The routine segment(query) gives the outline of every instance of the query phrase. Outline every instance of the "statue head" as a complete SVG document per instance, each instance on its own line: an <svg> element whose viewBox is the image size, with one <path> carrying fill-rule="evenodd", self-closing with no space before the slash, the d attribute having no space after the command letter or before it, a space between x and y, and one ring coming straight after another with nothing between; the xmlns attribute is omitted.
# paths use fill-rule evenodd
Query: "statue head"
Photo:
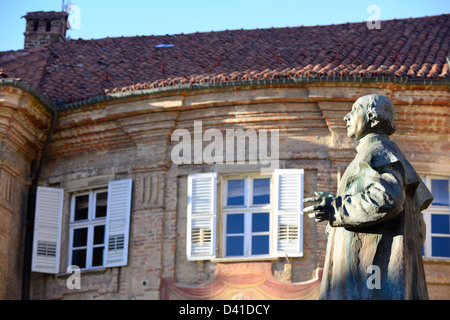
<svg viewBox="0 0 450 320"><path fill-rule="evenodd" d="M386 96L375 94L370 94L361 97L353 104L352 109L344 118L347 123L347 133L350 138L358 139L358 140L370 133L380 133L390 135L394 133L396 129L393 122L395 111L393 103Z"/></svg>

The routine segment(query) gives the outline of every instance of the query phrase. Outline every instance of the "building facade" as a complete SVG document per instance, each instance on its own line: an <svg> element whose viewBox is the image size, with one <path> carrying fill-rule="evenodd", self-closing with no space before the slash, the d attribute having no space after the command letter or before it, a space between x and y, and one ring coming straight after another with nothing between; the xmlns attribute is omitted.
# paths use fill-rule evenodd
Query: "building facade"
<svg viewBox="0 0 450 320"><path fill-rule="evenodd" d="M0 55L2 75L0 90L1 165L0 169L1 203L1 298L18 299L26 291L29 299L317 299L326 247L325 225L302 215L302 199L319 191L336 192L338 181L355 154L356 142L347 137L343 118L355 100L364 94L377 93L387 95L396 105L395 123L398 131L391 136L433 192L436 199L424 215L427 226L427 238L423 251L429 293L431 299L450 299L450 214L449 193L450 165L448 65L445 59L448 49L449 16L444 16L384 22L385 30L366 30L363 23L324 27L231 31L204 34L72 41ZM329 50L333 31L341 35L340 42L346 44L346 36L369 41L359 48L351 40L338 51ZM316 49L295 54L289 46L298 46L303 37L316 43ZM258 45L243 44L246 51L230 52L227 43L241 44L244 38L252 38ZM148 42L147 57L136 56L133 69L125 58L143 47ZM217 43L215 55L207 53L200 40ZM117 55L91 50L97 46L114 46ZM279 41L275 55L263 40L271 37ZM151 81L142 82L140 72L152 70ZM414 43L426 41L427 51L415 49ZM399 35L394 44L382 31L395 35ZM310 40L318 35L323 39L320 44ZM39 65L42 56L47 58L45 66ZM67 74L66 66L73 68L73 73Z"/></svg>

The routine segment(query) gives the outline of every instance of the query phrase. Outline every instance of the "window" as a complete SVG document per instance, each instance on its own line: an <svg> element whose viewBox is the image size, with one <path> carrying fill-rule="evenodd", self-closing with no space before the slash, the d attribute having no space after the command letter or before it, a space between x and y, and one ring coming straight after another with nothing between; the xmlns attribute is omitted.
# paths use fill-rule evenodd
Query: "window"
<svg viewBox="0 0 450 320"><path fill-rule="evenodd" d="M224 221L223 225L225 238L223 242L224 257L245 256L243 257L266 255L270 254L270 218L272 214L271 199L270 200L271 177L254 177L232 178L224 180L224 201L222 210Z"/></svg>
<svg viewBox="0 0 450 320"><path fill-rule="evenodd" d="M57 188L38 187L37 192L32 260L32 271L45 273L56 274L60 273L60 254L62 233L68 232L68 254L67 265L77 265L82 269L89 269L103 267L114 267L127 265L132 191L132 178L109 182L108 188L94 190L72 194L67 204L70 213L68 229L62 230L64 200L65 190Z"/></svg>
<svg viewBox="0 0 450 320"><path fill-rule="evenodd" d="M188 175L187 235L187 260L206 260L216 258L216 254L221 258L227 259L302 256L302 229L303 169L278 169L271 175L225 175L218 179L216 173L205 173ZM221 197L216 196L217 190L221 191Z"/></svg>
<svg viewBox="0 0 450 320"><path fill-rule="evenodd" d="M73 195L71 201L70 237L69 265L76 265L83 269L88 269L103 266L105 245L105 231L107 211L107 204L108 194L107 190L100 190L98 191L92 191L88 193Z"/></svg>
<svg viewBox="0 0 450 320"><path fill-rule="evenodd" d="M423 248L423 253L425 258L437 258L450 259L450 195L449 190L450 180L448 177L426 176L423 180L432 193L434 198L433 202L427 210L422 213L427 227L427 232L425 244Z"/></svg>
<svg viewBox="0 0 450 320"><path fill-rule="evenodd" d="M51 21L47 21L46 24L46 32L50 32L51 30Z"/></svg>

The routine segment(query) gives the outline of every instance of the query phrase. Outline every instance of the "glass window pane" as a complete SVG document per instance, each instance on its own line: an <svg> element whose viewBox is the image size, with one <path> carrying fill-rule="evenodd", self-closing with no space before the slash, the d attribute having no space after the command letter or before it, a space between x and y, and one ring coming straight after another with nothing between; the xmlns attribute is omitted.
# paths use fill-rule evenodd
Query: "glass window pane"
<svg viewBox="0 0 450 320"><path fill-rule="evenodd" d="M450 234L450 215L444 214L432 214L431 217L431 222L432 226L431 227L432 233L437 233Z"/></svg>
<svg viewBox="0 0 450 320"><path fill-rule="evenodd" d="M98 244L102 244L104 243L105 225L101 225L99 226L95 226L94 229L94 245Z"/></svg>
<svg viewBox="0 0 450 320"><path fill-rule="evenodd" d="M75 221L88 219L89 196L90 195L82 195L80 196L76 196L75 199L75 212L74 219Z"/></svg>
<svg viewBox="0 0 450 320"><path fill-rule="evenodd" d="M101 193L97 193L96 196L96 208L95 217L97 218L106 217L107 211L107 199L108 195L107 192L103 192Z"/></svg>
<svg viewBox="0 0 450 320"><path fill-rule="evenodd" d="M269 204L270 202L270 179L268 178L266 179L254 179L253 182L253 204Z"/></svg>
<svg viewBox="0 0 450 320"><path fill-rule="evenodd" d="M269 225L270 217L269 213L256 213L252 214L252 232L262 232L269 231Z"/></svg>
<svg viewBox="0 0 450 320"><path fill-rule="evenodd" d="M267 254L269 253L269 235L259 235L255 236L252 236L252 255Z"/></svg>
<svg viewBox="0 0 450 320"><path fill-rule="evenodd" d="M244 252L244 246L243 241L244 243L244 237L242 236L228 236L226 240L226 256L243 256Z"/></svg>
<svg viewBox="0 0 450 320"><path fill-rule="evenodd" d="M103 257L104 247L97 247L93 249L92 266L102 266L103 264Z"/></svg>
<svg viewBox="0 0 450 320"><path fill-rule="evenodd" d="M434 199L432 204L435 205L449 206L449 180L437 179L432 179L431 182L431 189Z"/></svg>
<svg viewBox="0 0 450 320"><path fill-rule="evenodd" d="M73 246L74 248L78 247L82 247L87 245L87 241L88 229L86 228L80 228L78 229L74 229L73 234Z"/></svg>
<svg viewBox="0 0 450 320"><path fill-rule="evenodd" d="M244 214L228 214L227 217L227 234L244 233Z"/></svg>
<svg viewBox="0 0 450 320"><path fill-rule="evenodd" d="M80 268L86 268L86 249L78 249L72 251L72 265L75 265L79 267Z"/></svg>
<svg viewBox="0 0 450 320"><path fill-rule="evenodd" d="M243 180L229 180L227 184L228 188L227 189L227 206L245 205L244 204L244 203L245 181Z"/></svg>
<svg viewBox="0 0 450 320"><path fill-rule="evenodd" d="M450 257L450 237L432 237L432 256L435 257Z"/></svg>

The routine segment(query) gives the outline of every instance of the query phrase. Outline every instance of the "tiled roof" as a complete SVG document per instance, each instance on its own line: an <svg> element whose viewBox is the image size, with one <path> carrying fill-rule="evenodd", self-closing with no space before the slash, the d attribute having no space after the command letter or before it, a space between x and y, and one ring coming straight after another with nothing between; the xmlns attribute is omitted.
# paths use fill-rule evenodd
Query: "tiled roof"
<svg viewBox="0 0 450 320"><path fill-rule="evenodd" d="M18 78L40 89L41 89L39 85L41 79L44 75L44 69L47 64L47 61L51 51L49 47L42 47L38 48L33 48L25 50L13 51L8 51L3 54L0 54L0 69L2 69L4 74L11 78Z"/></svg>
<svg viewBox="0 0 450 320"><path fill-rule="evenodd" d="M94 40L73 40L36 49L22 50L0 55L0 68L7 70L8 77L17 77L35 86L48 98L59 105L107 93L174 85L188 83L203 83L227 81L325 76L370 77L393 77L435 79L450 79L450 73L446 58L450 53L450 14L438 16L385 21L381 21L381 29L368 29L366 22L324 26L278 28L213 32L159 36L146 36L107 38Z"/></svg>

